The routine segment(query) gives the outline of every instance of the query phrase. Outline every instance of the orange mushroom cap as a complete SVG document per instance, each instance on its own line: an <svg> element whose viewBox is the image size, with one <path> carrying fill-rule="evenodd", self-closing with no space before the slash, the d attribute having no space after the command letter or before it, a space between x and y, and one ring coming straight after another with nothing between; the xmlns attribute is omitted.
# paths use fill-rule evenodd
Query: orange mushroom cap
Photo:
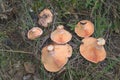
<svg viewBox="0 0 120 80"><path fill-rule="evenodd" d="M49 9L44 9L39 15L39 17L38 24L44 26L44 27L48 27L48 24L52 22L53 18L53 15Z"/></svg>
<svg viewBox="0 0 120 80"><path fill-rule="evenodd" d="M56 30L52 32L50 38L51 36L51 40L52 40L58 44L64 44L70 41L72 37L71 33L69 33L69 32L65 30L63 25L59 25Z"/></svg>
<svg viewBox="0 0 120 80"><path fill-rule="evenodd" d="M72 47L69 45L68 44L64 45L59 45L53 44L55 45L49 45L43 48L42 50L42 54L41 58L42 62L43 63L46 70L52 72L56 72L60 70L67 62L68 60L68 56L69 58L72 54Z"/></svg>
<svg viewBox="0 0 120 80"><path fill-rule="evenodd" d="M87 37L89 38L85 38L81 41L84 43L80 45L80 53L85 59L94 63L97 63L104 60L106 57L106 52L103 45L105 44L105 40L102 38L98 38L98 39L91 37Z"/></svg>
<svg viewBox="0 0 120 80"><path fill-rule="evenodd" d="M92 35L94 31L94 25L91 21L85 20L83 20L79 22L78 23L75 28L75 33L80 37L88 37Z"/></svg>
<svg viewBox="0 0 120 80"><path fill-rule="evenodd" d="M38 27L34 27L28 31L27 35L28 39L33 40L41 36L43 32L41 28Z"/></svg>

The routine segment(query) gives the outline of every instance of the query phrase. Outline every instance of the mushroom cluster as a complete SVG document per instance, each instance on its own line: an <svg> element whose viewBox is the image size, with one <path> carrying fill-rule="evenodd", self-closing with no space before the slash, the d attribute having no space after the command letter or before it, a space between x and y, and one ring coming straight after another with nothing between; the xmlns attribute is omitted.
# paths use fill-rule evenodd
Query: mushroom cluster
<svg viewBox="0 0 120 80"><path fill-rule="evenodd" d="M52 22L53 18L53 16L52 12L48 9L44 9L43 12L42 10L38 16L39 17L38 24L44 27L48 27L51 22ZM43 30L41 28L37 27L34 27L28 31L27 35L28 39L33 40L34 40L39 37L43 34Z"/></svg>
<svg viewBox="0 0 120 80"><path fill-rule="evenodd" d="M56 30L55 30L51 33L50 37L53 42L53 44L50 44L44 47L43 48L41 52L42 53L41 58L41 60L46 70L52 72L56 72L60 70L67 62L69 57L71 57L72 53L72 47L68 44L66 43L70 41L72 37L71 33L66 30L65 30L63 25L58 25ZM39 17L38 24L44 27L48 27L50 23L51 23L53 19L53 15L49 9L45 9L37 16ZM28 39L33 40L34 40L42 35L43 32L41 28L37 27L33 27L33 28L29 30L27 35Z"/></svg>
<svg viewBox="0 0 120 80"><path fill-rule="evenodd" d="M105 40L102 38L98 38L98 39L91 37L89 37L93 34L94 30L94 25L91 21L85 20L83 20L79 22L78 23L75 28L75 33L80 37L84 38L82 41L83 44L80 45L80 54L87 60L94 63L97 63L104 60L106 57L106 52L103 45L105 45Z"/></svg>
<svg viewBox="0 0 120 80"><path fill-rule="evenodd" d="M46 70L52 72L56 72L60 70L64 67L68 60L72 55L72 48L68 43L72 38L72 34L66 30L65 30L63 25L58 25L56 29L50 34L50 39L51 39L53 43L43 47L43 49L41 51L41 60ZM81 55L87 60L91 62L96 63L103 61L106 57L106 52L104 48L105 42L106 41L102 38L98 38L98 39L90 36L94 33L94 25L91 21L87 20L80 20L76 25L74 30L75 30L76 35L82 38L82 44L80 46L79 50ZM53 16L52 12L48 9L44 9L38 16L39 18L38 23L39 25L44 27L48 27L49 25L53 20ZM34 27L28 31L27 35L28 39L33 40L34 40L39 37L43 34L43 30L41 28L37 27Z"/></svg>
<svg viewBox="0 0 120 80"><path fill-rule="evenodd" d="M60 70L67 62L69 57L71 57L72 53L72 47L68 44L66 43L70 41L72 37L71 33L70 33L66 30L65 30L63 25L58 25L56 30L53 31L50 36L51 40L55 43L54 44L50 44L47 46L46 46L42 49L42 53L41 58L43 64L46 70L52 72L56 72Z"/></svg>

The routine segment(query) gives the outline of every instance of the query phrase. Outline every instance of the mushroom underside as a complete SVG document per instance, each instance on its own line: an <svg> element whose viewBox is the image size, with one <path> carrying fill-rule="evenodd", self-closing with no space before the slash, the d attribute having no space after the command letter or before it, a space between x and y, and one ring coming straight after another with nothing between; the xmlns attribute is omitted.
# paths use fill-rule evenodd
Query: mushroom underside
<svg viewBox="0 0 120 80"><path fill-rule="evenodd" d="M104 47L96 48L98 47L92 46L86 47L85 45L81 45L80 48L80 52L83 57L89 61L96 63L97 63L104 60L106 56L106 53Z"/></svg>
<svg viewBox="0 0 120 80"><path fill-rule="evenodd" d="M42 50L42 57L41 60L42 58L42 63L43 63L46 70L53 72L57 72L58 71L67 63L68 59L72 54L72 47L70 45L66 44L67 45L52 45L54 46L54 50L52 51L48 51L47 48L49 46L44 47Z"/></svg>

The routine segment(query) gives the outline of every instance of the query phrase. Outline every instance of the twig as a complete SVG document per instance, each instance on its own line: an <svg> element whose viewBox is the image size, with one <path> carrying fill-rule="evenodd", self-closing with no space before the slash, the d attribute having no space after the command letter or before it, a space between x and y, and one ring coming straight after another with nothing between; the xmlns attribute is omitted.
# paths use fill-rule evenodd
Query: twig
<svg viewBox="0 0 120 80"><path fill-rule="evenodd" d="M52 28L52 32L55 28L56 18L57 13L56 15L56 10L53 6L50 0L47 0L47 3L49 3L51 8L52 8L53 12L53 17Z"/></svg>
<svg viewBox="0 0 120 80"><path fill-rule="evenodd" d="M62 13L64 14L75 15L86 15L90 14L86 12L76 13L66 12L68 13Z"/></svg>
<svg viewBox="0 0 120 80"><path fill-rule="evenodd" d="M75 40L76 40L81 43L82 41L78 39L74 34L73 37Z"/></svg>
<svg viewBox="0 0 120 80"><path fill-rule="evenodd" d="M50 35L48 35L46 36L42 39L42 42L40 46L39 47L40 51L46 41L48 40Z"/></svg>
<svg viewBox="0 0 120 80"><path fill-rule="evenodd" d="M33 54L32 52L31 52L19 51L8 50L0 49L0 52L7 52L18 53L22 53Z"/></svg>
<svg viewBox="0 0 120 80"><path fill-rule="evenodd" d="M54 9L53 14L54 12L53 16L54 15L52 26L52 31L55 29L56 17L57 14Z"/></svg>

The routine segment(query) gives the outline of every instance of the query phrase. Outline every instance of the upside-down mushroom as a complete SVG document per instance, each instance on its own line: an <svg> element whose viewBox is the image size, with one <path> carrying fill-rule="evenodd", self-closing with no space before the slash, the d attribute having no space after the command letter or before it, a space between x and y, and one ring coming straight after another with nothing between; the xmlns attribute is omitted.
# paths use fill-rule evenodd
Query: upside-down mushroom
<svg viewBox="0 0 120 80"><path fill-rule="evenodd" d="M42 49L42 53L41 58L43 64L46 70L52 72L56 72L60 70L67 62L69 57L71 57L72 53L72 47L68 44L62 45L52 44L47 46L46 46Z"/></svg>
<svg viewBox="0 0 120 80"><path fill-rule="evenodd" d="M33 40L41 36L43 32L41 28L38 27L34 27L28 31L27 35L28 39Z"/></svg>
<svg viewBox="0 0 120 80"><path fill-rule="evenodd" d="M64 44L70 41L72 37L71 33L65 30L63 25L59 25L56 30L52 32L50 37L52 41L53 41L58 44Z"/></svg>
<svg viewBox="0 0 120 80"><path fill-rule="evenodd" d="M80 45L80 54L87 60L91 62L96 63L103 61L106 57L106 52L103 45L105 45L105 40L103 38L99 38L97 39L92 37L88 37L86 38L85 38L81 41L84 43Z"/></svg>
<svg viewBox="0 0 120 80"><path fill-rule="evenodd" d="M79 22L78 23L75 28L75 33L80 37L88 37L92 35L94 31L94 24L90 21L86 20L82 20Z"/></svg>
<svg viewBox="0 0 120 80"><path fill-rule="evenodd" d="M48 27L49 26L47 25L51 23L53 19L53 15L49 9L45 9L37 16L39 17L38 24L44 26L44 27Z"/></svg>

